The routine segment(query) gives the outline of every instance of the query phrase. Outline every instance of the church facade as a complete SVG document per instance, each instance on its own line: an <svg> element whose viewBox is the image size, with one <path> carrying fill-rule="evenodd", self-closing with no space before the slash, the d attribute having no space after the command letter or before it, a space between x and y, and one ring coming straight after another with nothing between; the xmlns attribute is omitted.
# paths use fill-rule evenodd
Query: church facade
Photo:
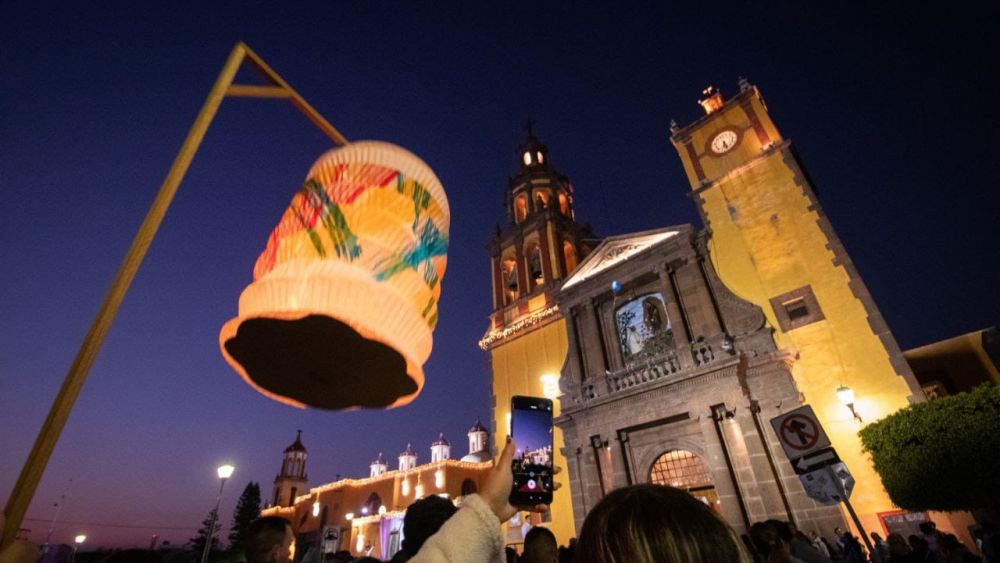
<svg viewBox="0 0 1000 563"><path fill-rule="evenodd" d="M681 225L598 240L575 219L570 181L551 166L545 146L531 135L519 149L522 170L507 183L508 221L490 243L494 312L480 346L490 353L493 375L495 441L506 440L511 395L556 396L555 462L567 468L548 523L562 543L577 533L587 512L612 488L635 483L662 483L684 488L714 508L741 533L756 521L775 517L827 535L850 520L840 506L822 506L807 497L768 420L807 403L812 406L841 458L857 480L852 499L863 524L871 531L880 530L878 513L894 510L856 435L861 426L924 397L920 388L822 208L790 142L779 134L757 89L741 79L740 92L729 100L710 90L700 103L707 114L687 127L671 126L671 139L680 156L705 228ZM838 401L838 389L854 391L853 412Z"/></svg>
<svg viewBox="0 0 1000 563"><path fill-rule="evenodd" d="M436 495L460 504L462 497L478 491L492 467L492 457L489 447L487 429L478 421L468 431L468 453L460 459L452 459L451 445L442 433L430 446L430 461L420 463L418 454L410 444L398 457L398 465L392 469L382 452L373 460L368 477L340 479L307 489L305 466L307 452L299 437L285 450L281 471L276 478L272 502L261 512L261 516L279 516L288 520L295 535L295 562L303 561L310 553L317 561L337 551L346 550L359 557L368 555L388 561L400 548L403 538L402 524L407 507L421 498Z"/></svg>

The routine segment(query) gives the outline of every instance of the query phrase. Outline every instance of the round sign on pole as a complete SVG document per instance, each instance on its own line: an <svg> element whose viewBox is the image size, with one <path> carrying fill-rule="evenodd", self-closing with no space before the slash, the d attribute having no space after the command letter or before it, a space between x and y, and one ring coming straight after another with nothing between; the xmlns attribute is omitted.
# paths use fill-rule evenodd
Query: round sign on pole
<svg viewBox="0 0 1000 563"><path fill-rule="evenodd" d="M781 424L780 429L782 441L792 448L798 450L809 450L817 444L820 433L814 421L807 417L800 415L793 415L784 419Z"/></svg>
<svg viewBox="0 0 1000 563"><path fill-rule="evenodd" d="M811 407L807 404L771 419L771 425L787 457L792 461L817 451L830 447L830 442Z"/></svg>

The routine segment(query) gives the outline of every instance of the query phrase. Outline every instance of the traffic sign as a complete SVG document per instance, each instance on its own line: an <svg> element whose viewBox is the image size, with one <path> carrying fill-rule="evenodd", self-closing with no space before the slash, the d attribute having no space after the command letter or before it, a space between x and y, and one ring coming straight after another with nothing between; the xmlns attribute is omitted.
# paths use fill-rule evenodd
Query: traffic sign
<svg viewBox="0 0 1000 563"><path fill-rule="evenodd" d="M820 503L826 505L833 505L843 502L847 502L853 490L855 481L844 463L836 463L826 467L808 472L800 476L800 480L808 496Z"/></svg>
<svg viewBox="0 0 1000 563"><path fill-rule="evenodd" d="M811 407L807 404L796 409L771 419L772 426L788 458L794 460L819 450L830 447L830 442Z"/></svg>
<svg viewBox="0 0 1000 563"><path fill-rule="evenodd" d="M833 448L826 448L790 461L796 473L800 475L807 473L813 470L840 462L839 456Z"/></svg>

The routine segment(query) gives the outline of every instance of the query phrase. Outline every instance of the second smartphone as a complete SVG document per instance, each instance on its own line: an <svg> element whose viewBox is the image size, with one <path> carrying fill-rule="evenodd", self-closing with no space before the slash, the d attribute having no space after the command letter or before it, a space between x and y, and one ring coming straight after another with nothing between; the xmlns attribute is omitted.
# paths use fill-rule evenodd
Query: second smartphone
<svg viewBox="0 0 1000 563"><path fill-rule="evenodd" d="M512 463L513 479L510 501L513 506L528 506L551 503L553 490L553 403L550 399L536 397L514 396L511 402L511 435L515 443L516 449Z"/></svg>

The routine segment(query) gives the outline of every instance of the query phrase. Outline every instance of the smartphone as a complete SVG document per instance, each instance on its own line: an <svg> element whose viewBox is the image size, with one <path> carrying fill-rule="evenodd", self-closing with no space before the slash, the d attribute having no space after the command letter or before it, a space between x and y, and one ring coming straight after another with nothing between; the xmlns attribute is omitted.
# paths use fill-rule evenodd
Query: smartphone
<svg viewBox="0 0 1000 563"><path fill-rule="evenodd" d="M510 434L514 441L516 449L512 463L513 483L509 502L514 506L528 506L551 503L553 490L553 402L546 398L514 396L511 402L511 425Z"/></svg>

